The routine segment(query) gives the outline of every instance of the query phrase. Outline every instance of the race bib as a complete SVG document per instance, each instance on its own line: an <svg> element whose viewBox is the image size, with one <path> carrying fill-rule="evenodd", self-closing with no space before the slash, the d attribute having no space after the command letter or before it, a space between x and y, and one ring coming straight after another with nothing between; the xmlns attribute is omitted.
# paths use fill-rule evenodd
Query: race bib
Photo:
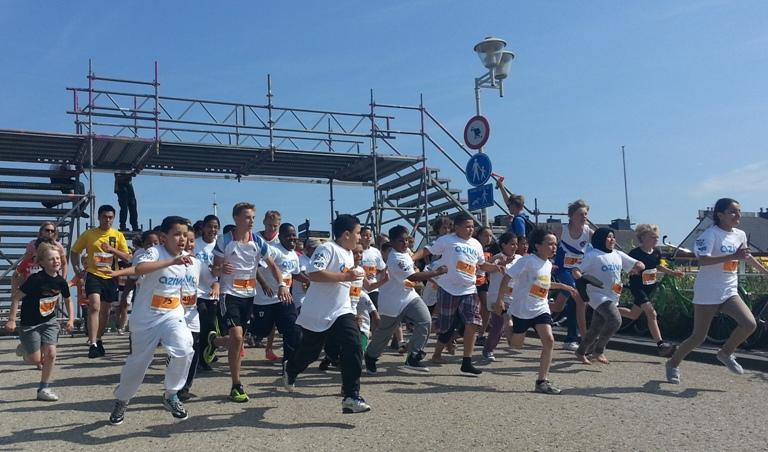
<svg viewBox="0 0 768 452"><path fill-rule="evenodd" d="M509 286L506 286L503 291L503 294L506 296L512 296L513 291L513 287Z"/></svg>
<svg viewBox="0 0 768 452"><path fill-rule="evenodd" d="M738 260L732 260L730 261L725 262L722 264L723 268L723 272L728 273L737 273L738 269Z"/></svg>
<svg viewBox="0 0 768 452"><path fill-rule="evenodd" d="M416 283L413 282L407 279L405 280L404 281L404 285L406 289L413 289L416 287Z"/></svg>
<svg viewBox="0 0 768 452"><path fill-rule="evenodd" d="M189 294L182 294L181 301L181 302L185 308L190 308L196 306L197 297L196 293L191 293Z"/></svg>
<svg viewBox="0 0 768 452"><path fill-rule="evenodd" d="M362 288L363 287L354 285L350 287L350 296L353 298L359 298L361 294L362 290Z"/></svg>
<svg viewBox="0 0 768 452"><path fill-rule="evenodd" d="M93 256L93 261L96 267L102 269L111 268L113 263L113 256L111 253L99 252L95 252Z"/></svg>
<svg viewBox="0 0 768 452"><path fill-rule="evenodd" d="M641 276L643 285L652 285L656 283L657 281L657 269L653 268L655 269L649 269L642 272Z"/></svg>
<svg viewBox="0 0 768 452"><path fill-rule="evenodd" d="M291 287L292 283L292 276L289 275L289 276L283 278L283 284L288 287Z"/></svg>
<svg viewBox="0 0 768 452"><path fill-rule="evenodd" d="M376 266L363 266L364 271L367 278L372 279L370 278L375 278L377 274L377 270Z"/></svg>
<svg viewBox="0 0 768 452"><path fill-rule="evenodd" d="M548 292L548 288L535 283L531 287L529 291L530 296L536 299L543 300L547 299Z"/></svg>
<svg viewBox="0 0 768 452"><path fill-rule="evenodd" d="M49 297L41 298L39 301L39 312L42 317L48 316L54 313L60 297L59 295Z"/></svg>
<svg viewBox="0 0 768 452"><path fill-rule="evenodd" d="M180 294L177 290L176 292L170 293L157 292L153 294L151 302L150 309L155 312L162 313L174 310L180 306Z"/></svg>
<svg viewBox="0 0 768 452"><path fill-rule="evenodd" d="M254 293L256 285L256 280L255 276L251 273L242 273L234 276L232 287L236 290L247 293Z"/></svg>
<svg viewBox="0 0 768 452"><path fill-rule="evenodd" d="M622 284L620 283L614 283L612 286L612 290L615 294L620 295L621 295L623 288Z"/></svg>
<svg viewBox="0 0 768 452"><path fill-rule="evenodd" d="M564 267L567 268L573 268L580 264L582 261L582 257L581 255L571 254L566 254L564 258Z"/></svg>
<svg viewBox="0 0 768 452"><path fill-rule="evenodd" d="M476 272L476 268L475 266L462 261L457 261L456 266L456 268L459 272L464 273L468 275L475 276Z"/></svg>

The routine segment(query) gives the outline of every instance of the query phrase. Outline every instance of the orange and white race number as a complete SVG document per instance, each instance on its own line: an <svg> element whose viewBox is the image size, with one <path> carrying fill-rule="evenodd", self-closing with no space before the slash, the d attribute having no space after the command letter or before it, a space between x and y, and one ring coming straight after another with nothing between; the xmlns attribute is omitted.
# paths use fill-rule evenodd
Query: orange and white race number
<svg viewBox="0 0 768 452"><path fill-rule="evenodd" d="M475 266L465 262L461 261L457 261L456 265L456 269L460 272L473 276L476 274L476 268Z"/></svg>
<svg viewBox="0 0 768 452"><path fill-rule="evenodd" d="M543 300L547 298L548 294L548 288L535 283L531 287L529 291L529 295L534 298Z"/></svg>
<svg viewBox="0 0 768 452"><path fill-rule="evenodd" d="M245 278L241 279L237 278L233 280L233 288L243 290L254 290L256 286L256 278Z"/></svg>
<svg viewBox="0 0 768 452"><path fill-rule="evenodd" d="M191 307L196 305L197 298L197 294L196 293L193 293L189 294L183 294L181 298L181 303L186 307Z"/></svg>
<svg viewBox="0 0 768 452"><path fill-rule="evenodd" d="M55 296L47 297L39 299L39 312L42 317L48 316L54 313L60 297L59 294Z"/></svg>
<svg viewBox="0 0 768 452"><path fill-rule="evenodd" d="M150 308L151 310L156 311L162 312L174 310L180 306L180 294L178 293L171 294L155 293L152 298Z"/></svg>
<svg viewBox="0 0 768 452"><path fill-rule="evenodd" d="M621 295L623 288L622 284L620 283L614 283L612 286L612 290L615 294L620 295Z"/></svg>
<svg viewBox="0 0 768 452"><path fill-rule="evenodd" d="M652 285L656 283L657 281L657 269L650 269L643 271L641 276L643 285Z"/></svg>
<svg viewBox="0 0 768 452"><path fill-rule="evenodd" d="M736 273L738 270L738 260L732 260L723 263L723 271L727 273Z"/></svg>

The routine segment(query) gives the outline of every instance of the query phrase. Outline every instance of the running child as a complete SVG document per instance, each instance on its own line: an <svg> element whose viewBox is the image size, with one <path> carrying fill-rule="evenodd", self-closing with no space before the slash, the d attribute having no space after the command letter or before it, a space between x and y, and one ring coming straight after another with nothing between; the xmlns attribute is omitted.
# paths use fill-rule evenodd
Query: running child
<svg viewBox="0 0 768 452"><path fill-rule="evenodd" d="M183 251L186 243L189 220L178 216L169 216L164 219L160 226L164 244L150 248L142 255L134 270L136 275L144 275L133 299L133 307L130 317L130 352L122 369L119 384L114 392L116 400L109 420L114 426L123 423L129 400L135 396L154 357L156 347L161 344L169 356L164 378L165 391L162 397L162 405L170 411L175 420L185 420L189 415L177 393L184 385L194 351L192 335L184 320L185 312L181 302L182 285L187 276L187 266L192 264L192 258Z"/></svg>
<svg viewBox="0 0 768 452"><path fill-rule="evenodd" d="M536 392L547 394L560 394L560 390L551 383L548 379L554 345L554 338L552 332L552 320L548 298L549 289L563 290L572 296L577 290L568 285L551 281L552 266L550 259L555 255L557 247L557 239L551 232L541 229L535 229L529 239L532 253L519 259L505 271L500 283L500 287L506 287L511 282L514 288L508 309L513 321L512 346L518 348L522 347L526 332L531 328L535 329L542 343L538 375L534 388ZM496 314L501 314L505 306L505 293L499 290L494 308Z"/></svg>
<svg viewBox="0 0 768 452"><path fill-rule="evenodd" d="M487 299L487 309L491 313L490 324L490 331L482 352L483 357L490 362L497 361L493 353L501 338L505 326L508 322L508 316L507 311L512 298L514 280L510 279L506 285L502 285L502 281L505 273L501 272L493 272L489 274L489 285ZM491 258L491 262L504 265L506 271L523 256L515 255L517 248L517 236L511 232L505 232L499 239L499 245L502 251ZM502 314L496 312L495 305L500 295L504 302Z"/></svg>
<svg viewBox="0 0 768 452"><path fill-rule="evenodd" d="M221 221L214 215L207 215L202 221L200 236L195 240L195 258L200 261L201 265L197 291L197 309L200 319L200 340L196 347L193 362L197 362L200 370L212 370L209 363L216 355L207 356L204 353L208 341L209 333L218 331L217 316L219 309L219 299L220 287L218 279L212 272L212 267L214 260L213 250L215 246Z"/></svg>
<svg viewBox="0 0 768 452"><path fill-rule="evenodd" d="M51 389L52 377L56 356L56 349L60 328L55 315L57 307L63 299L66 304L69 317L65 327L67 333L74 329L74 310L67 281L59 273L61 269L61 259L60 252L55 245L43 243L37 246L36 251L37 263L43 271L31 274L12 296L9 318L5 325L6 331L13 332L16 328L16 318L19 304L21 304L21 314L19 328L19 333L23 354L27 362L41 366L41 377L37 392L37 400L46 401L57 401L60 397Z"/></svg>
<svg viewBox="0 0 768 452"><path fill-rule="evenodd" d="M650 334L657 344L659 356L669 357L675 350L675 346L663 340L661 334L652 300L658 286L658 271L676 277L684 277L684 272L669 269L661 264L661 254L657 247L659 236L659 226L651 224L639 224L635 230L636 237L640 245L630 251L628 255L644 264L645 270L640 274L629 276L629 285L633 298L634 304L631 309L624 307L619 308L622 317L637 320L641 314L645 314Z"/></svg>
<svg viewBox="0 0 768 452"><path fill-rule="evenodd" d="M737 322L737 326L717 353L717 359L735 374L743 374L743 367L736 361L734 353L737 347L753 333L756 327L756 322L752 313L738 294L738 274L739 262L743 261L763 274L768 274L768 270L751 255L746 234L738 228L741 217L741 206L735 199L721 198L715 204L713 211L713 225L706 229L696 240L694 249L700 268L694 283L694 324L691 336L681 343L676 351L666 363L666 376L669 383L677 384L681 382L679 365L691 351L703 343L713 318L719 313L725 314Z"/></svg>
<svg viewBox="0 0 768 452"><path fill-rule="evenodd" d="M605 364L609 363L604 353L607 344L621 325L621 316L618 309L618 302L623 288L621 276L622 271L632 274L638 274L646 268L643 263L630 257L620 250L614 250L616 242L613 229L607 228L598 228L592 236L591 241L592 248L585 255L583 259L573 270L573 275L579 285L585 285L586 289L587 301L594 311L591 324L575 353L579 361L584 364L592 364L586 355L591 352L591 358ZM586 286L586 279L579 281L583 275L589 275L602 282L602 287L591 284Z"/></svg>
<svg viewBox="0 0 768 452"><path fill-rule="evenodd" d="M186 273L181 286L181 302L185 312L185 321L192 334L193 342L193 350L198 350L200 341L200 316L197 307L197 293L201 272L201 261L195 257L195 246L196 240L194 231L190 228L186 234L186 241L184 249L184 253L190 257L191 263L186 266ZM178 395L179 399L183 401L187 400L192 396L190 392L196 373L198 365L199 355L193 352L193 356L188 371L186 380L183 387L179 390Z"/></svg>

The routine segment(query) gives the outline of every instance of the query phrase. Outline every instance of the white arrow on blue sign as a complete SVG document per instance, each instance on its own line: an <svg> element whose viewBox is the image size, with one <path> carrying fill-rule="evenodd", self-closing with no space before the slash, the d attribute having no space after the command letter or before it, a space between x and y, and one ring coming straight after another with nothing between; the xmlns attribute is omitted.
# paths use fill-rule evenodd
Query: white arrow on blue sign
<svg viewBox="0 0 768 452"><path fill-rule="evenodd" d="M471 185L476 187L487 183L492 174L492 164L490 158L485 153L477 153L470 158L465 169L466 179Z"/></svg>

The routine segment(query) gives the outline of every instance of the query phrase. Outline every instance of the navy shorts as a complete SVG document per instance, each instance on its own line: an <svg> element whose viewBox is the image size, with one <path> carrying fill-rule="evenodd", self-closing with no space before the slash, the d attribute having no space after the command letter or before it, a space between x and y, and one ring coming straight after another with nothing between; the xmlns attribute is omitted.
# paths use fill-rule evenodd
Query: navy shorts
<svg viewBox="0 0 768 452"><path fill-rule="evenodd" d="M545 324L546 325L552 325L553 322L550 313L544 313L530 319L523 319L513 316L511 316L513 323L512 330L514 334L523 334L529 330L527 329L533 328L537 325Z"/></svg>

